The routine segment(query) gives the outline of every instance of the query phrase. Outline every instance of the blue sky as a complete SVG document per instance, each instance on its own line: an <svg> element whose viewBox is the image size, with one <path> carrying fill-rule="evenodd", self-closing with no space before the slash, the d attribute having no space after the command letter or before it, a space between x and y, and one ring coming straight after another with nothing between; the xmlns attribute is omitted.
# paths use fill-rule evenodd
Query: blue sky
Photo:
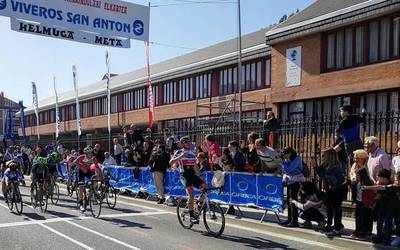
<svg viewBox="0 0 400 250"><path fill-rule="evenodd" d="M5 92L6 97L16 101L23 100L26 107L32 106L31 81L37 82L39 100L53 95L52 75L56 75L59 93L73 89L71 65L77 64L79 85L83 86L100 80L106 71L104 61L105 47L102 47L19 33L11 31L9 18L0 17L0 75L0 90ZM221 4L175 5L151 8L150 41L160 43L192 48L202 48L235 37L237 33L237 13L236 4L229 0L218 0L229 2ZM251 33L278 21L281 16L306 7L315 0L242 0L242 34ZM143 42L132 40L130 49L111 49L111 71L118 74L125 73L138 68L144 67L145 63ZM192 50L155 45L151 45L151 63L155 63L190 52ZM155 0L150 3L154 5L176 4L186 2L182 0ZM126 0L130 2L147 5L149 1L139 0Z"/></svg>

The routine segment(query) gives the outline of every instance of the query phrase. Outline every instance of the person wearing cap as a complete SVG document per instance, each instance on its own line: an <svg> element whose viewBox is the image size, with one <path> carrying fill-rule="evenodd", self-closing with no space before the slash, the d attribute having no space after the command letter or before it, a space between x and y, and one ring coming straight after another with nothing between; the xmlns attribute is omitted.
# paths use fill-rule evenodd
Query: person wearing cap
<svg viewBox="0 0 400 250"><path fill-rule="evenodd" d="M191 143L189 137L183 137L180 139L181 149L176 151L170 161L170 165L174 168L179 168L181 175L181 180L185 187L188 195L189 196L188 203L190 218L191 222L195 224L199 224L199 219L197 215L195 215L194 208L194 193L193 186L201 190L205 189L207 187L205 181L199 177L199 170L196 164L196 157L195 153L191 149ZM205 199L202 195L199 199L199 202L201 202Z"/></svg>
<svg viewBox="0 0 400 250"><path fill-rule="evenodd" d="M86 209L83 203L83 198L84 186L85 178L88 178L89 180L94 176L98 177L100 173L99 168L99 164L97 160L94 156L93 153L93 149L91 146L87 146L84 150L84 154L79 156L74 162L78 167L78 174L79 196L79 200L80 208L81 212L85 212ZM94 182L95 187L96 186L96 182Z"/></svg>

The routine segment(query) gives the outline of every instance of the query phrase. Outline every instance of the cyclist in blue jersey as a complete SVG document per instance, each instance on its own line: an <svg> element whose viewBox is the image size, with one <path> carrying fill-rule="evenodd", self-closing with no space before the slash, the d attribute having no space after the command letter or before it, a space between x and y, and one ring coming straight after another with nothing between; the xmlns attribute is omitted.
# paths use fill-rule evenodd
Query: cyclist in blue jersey
<svg viewBox="0 0 400 250"><path fill-rule="evenodd" d="M197 217L194 212L194 195L193 186L201 190L207 188L207 186L203 179L200 178L199 173L199 169L196 163L196 157L195 153L191 149L191 143L189 137L183 137L180 139L181 145L181 149L175 152L171 160L170 161L170 165L174 168L179 168L181 175L181 180L185 187L187 193L189 197L188 202L189 212L192 223L197 224L199 223L199 219ZM202 195L199 199L200 203L204 198Z"/></svg>
<svg viewBox="0 0 400 250"><path fill-rule="evenodd" d="M5 200L7 200L7 192L9 187L8 186L10 181L21 181L22 177L22 175L19 170L19 162L15 161L8 161L6 164L6 170L4 173L2 181L2 190Z"/></svg>

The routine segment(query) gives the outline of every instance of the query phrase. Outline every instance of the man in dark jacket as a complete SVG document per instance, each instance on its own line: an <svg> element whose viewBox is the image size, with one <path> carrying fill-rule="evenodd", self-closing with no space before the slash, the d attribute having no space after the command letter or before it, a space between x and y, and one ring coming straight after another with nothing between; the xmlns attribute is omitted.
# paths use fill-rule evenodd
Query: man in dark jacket
<svg viewBox="0 0 400 250"><path fill-rule="evenodd" d="M98 162L102 164L104 162L105 158L104 153L105 153L102 149L101 151L101 146L100 144L96 144L94 150L94 155L96 158Z"/></svg>
<svg viewBox="0 0 400 250"><path fill-rule="evenodd" d="M353 152L358 149L363 149L363 145L362 141L360 137L360 128L359 130L360 123L364 123L366 118L365 110L363 110L361 116L355 115L350 114L352 108L348 105L345 105L340 108L340 115L342 119L339 124L339 126L336 131L338 135L342 135L344 143L344 147L351 164L353 163Z"/></svg>
<svg viewBox="0 0 400 250"><path fill-rule="evenodd" d="M278 132L279 128L280 130L280 124L275 115L272 111L268 111L267 114L267 120L264 121L265 133L265 141L267 142L267 146L271 147L272 148L277 149L279 143Z"/></svg>
<svg viewBox="0 0 400 250"><path fill-rule="evenodd" d="M158 204L162 204L165 202L164 185L163 187L164 181L164 176L169 166L170 156L165 150L165 145L157 145L152 152L151 159L150 157L149 164L150 168L153 173L154 183L155 183L158 195Z"/></svg>

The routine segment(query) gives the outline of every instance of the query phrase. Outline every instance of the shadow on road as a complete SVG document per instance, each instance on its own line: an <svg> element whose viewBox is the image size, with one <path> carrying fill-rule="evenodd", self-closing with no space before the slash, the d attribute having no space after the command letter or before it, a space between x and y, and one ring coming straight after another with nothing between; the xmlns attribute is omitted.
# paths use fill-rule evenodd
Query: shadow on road
<svg viewBox="0 0 400 250"><path fill-rule="evenodd" d="M130 221L117 218L100 218L100 220L107 221L107 222L111 222L112 224L120 226L122 228L135 227L145 229L152 229L152 227L149 227L144 224Z"/></svg>

